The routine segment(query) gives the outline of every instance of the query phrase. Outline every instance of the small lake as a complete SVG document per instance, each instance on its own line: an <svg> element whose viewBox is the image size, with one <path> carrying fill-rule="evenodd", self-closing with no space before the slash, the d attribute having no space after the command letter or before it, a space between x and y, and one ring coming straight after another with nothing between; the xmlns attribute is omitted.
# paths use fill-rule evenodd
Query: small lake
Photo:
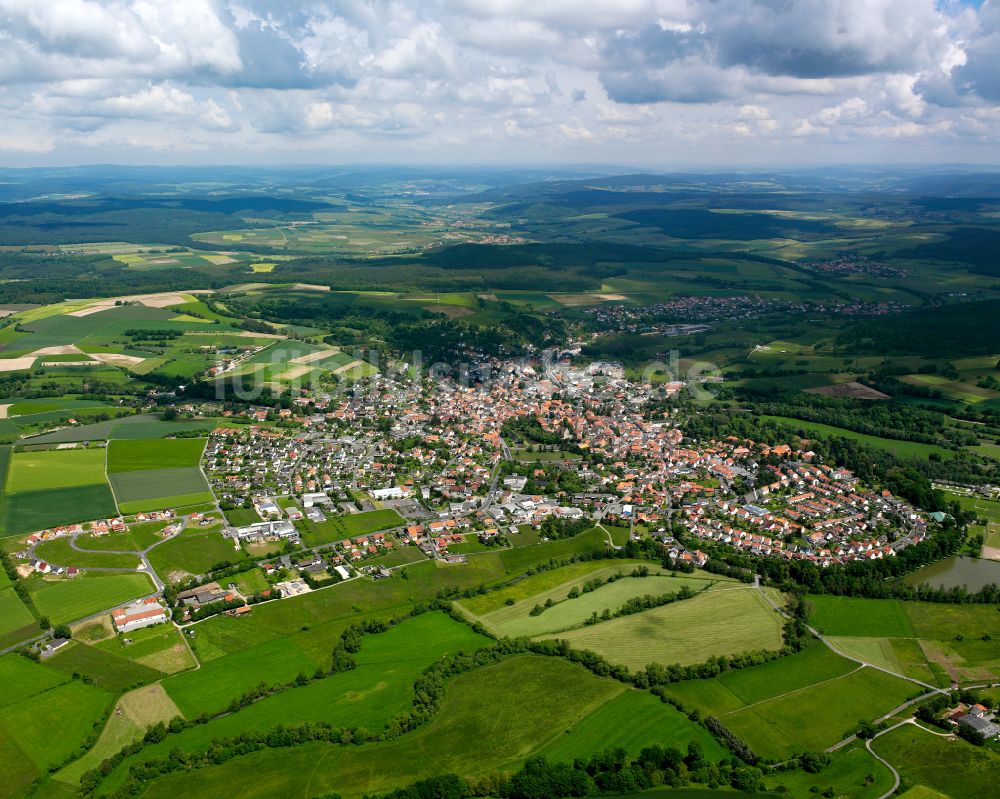
<svg viewBox="0 0 1000 799"><path fill-rule="evenodd" d="M992 583L1000 585L1000 562L957 555L919 569L905 578L906 583L913 586L925 583L946 589L963 585L971 592L976 592L986 585Z"/></svg>

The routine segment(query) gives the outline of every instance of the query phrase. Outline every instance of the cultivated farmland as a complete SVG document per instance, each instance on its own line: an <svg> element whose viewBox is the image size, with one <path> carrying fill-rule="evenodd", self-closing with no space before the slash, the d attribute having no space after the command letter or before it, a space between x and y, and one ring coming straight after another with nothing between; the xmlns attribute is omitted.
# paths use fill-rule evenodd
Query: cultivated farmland
<svg viewBox="0 0 1000 799"><path fill-rule="evenodd" d="M275 791L288 795L337 790L347 798L384 790L433 774L452 772L471 775L518 766L543 741L552 740L624 690L622 685L595 677L579 667L559 659L521 656L459 676L449 683L440 711L427 725L392 742L348 748L311 744L287 750L266 750L226 764L191 772L184 781L185 789L212 794L221 786L245 798L273 796ZM178 788L176 778L168 777L153 784L145 795L151 799L170 796ZM320 772L308 768L321 756L326 767ZM433 758L427 758L427 751L436 752Z"/></svg>
<svg viewBox="0 0 1000 799"><path fill-rule="evenodd" d="M72 580L60 580L56 581L38 580L28 585L33 601L41 614L49 617L53 624L68 622L82 618L152 592L153 586L148 576L144 574L112 574L108 575L88 575Z"/></svg>
<svg viewBox="0 0 1000 799"><path fill-rule="evenodd" d="M574 588L580 590L583 580L562 585L517 604L494 611L479 618L490 628L512 637L523 636L539 636L580 626L595 613L599 615L606 609L613 613L634 597L675 593L685 585L691 590L698 591L711 585L710 581L680 577L674 578L659 573L654 568L653 575L646 577L626 576L587 592L574 599L567 599L567 592ZM550 600L558 603L542 612L531 615L532 610ZM612 568L606 569L605 579L623 570ZM587 579L599 579L603 572L596 572Z"/></svg>
<svg viewBox="0 0 1000 799"><path fill-rule="evenodd" d="M687 600L574 630L554 637L566 640L575 648L591 650L631 669L640 669L653 662L663 665L698 663L715 656L761 649L776 650L782 646L781 621L753 588L740 586L735 588L719 587Z"/></svg>
<svg viewBox="0 0 1000 799"><path fill-rule="evenodd" d="M198 466L206 441L200 438L182 438L180 439L128 439L110 441L108 447L108 472L110 473Z"/></svg>

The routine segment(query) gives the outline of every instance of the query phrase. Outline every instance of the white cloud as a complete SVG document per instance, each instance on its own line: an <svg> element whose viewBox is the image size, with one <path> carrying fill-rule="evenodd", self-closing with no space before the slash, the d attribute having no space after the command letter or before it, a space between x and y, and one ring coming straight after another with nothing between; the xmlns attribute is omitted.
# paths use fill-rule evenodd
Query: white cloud
<svg viewBox="0 0 1000 799"><path fill-rule="evenodd" d="M1000 138L1000 5L989 0L980 9L932 0L502 0L316 0L303 4L263 0L73 0L0 0L0 109L4 111L8 153L22 146L68 151L97 145L156 150L284 150L331 145L367 158L421 151L471 160L495 147L506 157L548 158L553 151L608 161L656 159L686 143L697 142L699 158L733 160L748 152L783 157L790 148L835 142L844 156L870 157L864 143L895 139L958 151L965 141L996 157Z"/></svg>

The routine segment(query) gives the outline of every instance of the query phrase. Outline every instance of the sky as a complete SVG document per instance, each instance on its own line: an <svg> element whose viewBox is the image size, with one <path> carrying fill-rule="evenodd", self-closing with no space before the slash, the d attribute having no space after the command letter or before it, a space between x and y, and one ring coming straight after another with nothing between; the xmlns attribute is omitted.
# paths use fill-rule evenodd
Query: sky
<svg viewBox="0 0 1000 799"><path fill-rule="evenodd" d="M594 163L648 166L856 163L1000 163L1000 0L504 0L0 0L0 166L37 166L88 163L156 164L409 163L527 164Z"/></svg>

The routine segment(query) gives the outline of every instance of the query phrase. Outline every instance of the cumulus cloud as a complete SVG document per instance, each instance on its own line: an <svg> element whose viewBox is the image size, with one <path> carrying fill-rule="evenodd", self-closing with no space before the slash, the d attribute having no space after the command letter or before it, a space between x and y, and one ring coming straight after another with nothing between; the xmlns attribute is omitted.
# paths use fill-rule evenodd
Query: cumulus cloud
<svg viewBox="0 0 1000 799"><path fill-rule="evenodd" d="M409 152L405 146L473 160L494 145L534 159L557 149L568 157L654 159L686 142L729 159L762 146L779 155L806 142L838 143L845 155L866 155L865 142L901 140L959 149L965 142L988 148L1000 132L1000 0L987 0L980 8L938 0L425 0L314 0L308 4L267 0L110 0L0 0L0 100L7 126L0 130L0 151L118 146L142 149L280 151L331 145L368 157Z"/></svg>

